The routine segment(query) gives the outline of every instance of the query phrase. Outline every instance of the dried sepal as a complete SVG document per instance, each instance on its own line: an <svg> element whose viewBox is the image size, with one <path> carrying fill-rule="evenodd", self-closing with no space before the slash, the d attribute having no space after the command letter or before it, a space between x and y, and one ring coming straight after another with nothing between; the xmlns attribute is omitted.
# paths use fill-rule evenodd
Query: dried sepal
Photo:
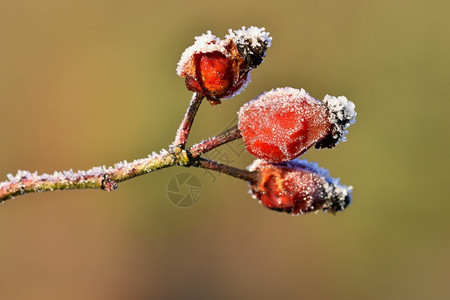
<svg viewBox="0 0 450 300"><path fill-rule="evenodd" d="M225 38L233 40L236 45L238 50L242 57L246 60L248 67L255 68L261 64L267 50L271 45L272 38L270 37L269 33L265 32L265 28L260 28L252 26L247 29L243 26L241 29L232 31L233 30L229 29L229 33Z"/></svg>
<svg viewBox="0 0 450 300"><path fill-rule="evenodd" d="M336 146L339 142L344 142L347 140L345 136L348 132L347 129L350 125L355 123L357 114L355 110L355 104L344 96L335 97L335 96L326 95L323 102L327 107L329 114L329 121L332 125L331 132L314 146L318 149L325 148L332 148Z"/></svg>

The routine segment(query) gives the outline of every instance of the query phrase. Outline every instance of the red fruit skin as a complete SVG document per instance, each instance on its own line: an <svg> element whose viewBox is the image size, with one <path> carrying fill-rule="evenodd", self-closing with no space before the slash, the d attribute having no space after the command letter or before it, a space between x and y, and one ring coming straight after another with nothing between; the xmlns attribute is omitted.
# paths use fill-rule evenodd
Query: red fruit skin
<svg viewBox="0 0 450 300"><path fill-rule="evenodd" d="M260 175L260 181L256 184L251 185L252 192L259 201L265 206L271 209L279 211L284 211L295 215L299 214L303 214L321 209L327 202L327 194L324 187L326 184L323 177L305 170L291 168L287 165L277 164L275 165L264 163L259 167Z"/></svg>
<svg viewBox="0 0 450 300"><path fill-rule="evenodd" d="M240 89L247 80L249 69L245 67L245 62L238 52L233 42L227 49L230 54L227 56L221 52L217 51L212 52L195 54L193 58L193 68L186 76L185 83L187 88L206 97L212 104L220 104L220 98L225 98L230 96Z"/></svg>
<svg viewBox="0 0 450 300"><path fill-rule="evenodd" d="M227 93L228 89L233 85L234 79L237 76L234 67L233 59L228 58L223 54L217 51L215 52L198 54L194 55L195 75L190 75L186 76L186 85L189 90L202 94L209 99L218 99Z"/></svg>
<svg viewBox="0 0 450 300"><path fill-rule="evenodd" d="M247 151L256 157L273 163L289 161L301 155L316 143L325 137L331 131L331 125L328 120L328 114L327 109L321 102L316 100L305 93L294 89L287 88L285 89L278 89L264 94L254 100L249 102L241 108L239 115L239 126Z"/></svg>
<svg viewBox="0 0 450 300"><path fill-rule="evenodd" d="M197 71L199 72L199 76L198 76L203 84L203 88L207 90L212 94L222 95L230 88L234 81L235 77L237 77L237 71L234 67L234 63L233 60L226 57L221 52L217 52L203 54L198 63Z"/></svg>

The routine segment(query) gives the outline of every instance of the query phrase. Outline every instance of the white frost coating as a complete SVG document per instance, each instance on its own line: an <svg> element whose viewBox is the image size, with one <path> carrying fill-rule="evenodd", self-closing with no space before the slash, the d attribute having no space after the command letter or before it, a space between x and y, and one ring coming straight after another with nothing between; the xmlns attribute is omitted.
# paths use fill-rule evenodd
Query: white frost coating
<svg viewBox="0 0 450 300"><path fill-rule="evenodd" d="M327 105L329 113L329 120L333 125L333 137L338 139L336 144L341 141L345 143L346 139L345 135L349 132L346 129L352 124L356 122L356 117L355 104L344 96L334 97L336 96L325 95L323 102Z"/></svg>
<svg viewBox="0 0 450 300"><path fill-rule="evenodd" d="M319 167L318 163L314 162L309 162L305 159L297 159L299 158L286 162L277 164L273 164L274 167L278 166L286 168L299 169L310 172L310 173L314 173L325 178L332 179L334 178L329 177L329 172L327 169ZM269 163L261 159L256 159L251 165L246 168L250 171L255 171L262 165L268 165Z"/></svg>
<svg viewBox="0 0 450 300"><path fill-rule="evenodd" d="M186 69L192 62L192 55L199 53L206 53L218 51L222 53L227 56L229 56L228 50L226 51L225 47L228 42L223 40L221 40L214 35L211 34L211 31L207 31L207 33L200 36L195 37L195 43L191 46L185 49L185 50L182 54L177 66L177 74L180 76L184 76Z"/></svg>
<svg viewBox="0 0 450 300"><path fill-rule="evenodd" d="M255 107L256 106L263 108L270 106L276 106L276 108L280 110L295 111L297 108L297 104L302 101L306 101L310 103L320 103L320 102L308 94L303 88L299 90L291 87L285 87L283 88L279 88L273 89L260 95L254 99L244 104L241 108L239 114L240 114L251 106Z"/></svg>
<svg viewBox="0 0 450 300"><path fill-rule="evenodd" d="M241 29L232 31L233 30L229 29L229 34L225 37L232 40L237 44L250 44L251 47L259 47L263 46L263 42L267 43L267 47L271 47L272 37L269 36L270 32L265 32L265 27L259 28L254 26L250 26L247 30L244 25Z"/></svg>
<svg viewBox="0 0 450 300"><path fill-rule="evenodd" d="M16 182L15 179L15 177L10 173L9 173L6 175L8 180L11 182Z"/></svg>
<svg viewBox="0 0 450 300"><path fill-rule="evenodd" d="M256 171L261 165L266 163L266 162L260 159L255 159L257 160L254 160L252 164L247 167L247 170L251 172Z"/></svg>
<svg viewBox="0 0 450 300"><path fill-rule="evenodd" d="M318 163L314 162L309 162L305 159L296 159L286 163L288 167L295 168L299 168L309 172L314 173L322 177L326 178L330 178L329 175L329 171L325 168L323 168L319 167Z"/></svg>

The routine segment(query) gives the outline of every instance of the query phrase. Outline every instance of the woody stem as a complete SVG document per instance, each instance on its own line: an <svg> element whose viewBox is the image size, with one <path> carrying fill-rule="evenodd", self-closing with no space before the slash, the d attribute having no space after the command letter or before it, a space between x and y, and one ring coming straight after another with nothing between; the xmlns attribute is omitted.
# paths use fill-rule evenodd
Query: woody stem
<svg viewBox="0 0 450 300"><path fill-rule="evenodd" d="M207 140L203 141L192 146L189 150L190 154L194 158L198 157L207 152L219 146L237 139L242 137L241 133L237 125L229 129L216 136L212 137Z"/></svg>
<svg viewBox="0 0 450 300"><path fill-rule="evenodd" d="M173 146L175 147L179 147L182 149L184 149L188 136L196 114L201 103L203 98L203 96L197 93L194 93L190 103L183 120L178 128Z"/></svg>
<svg viewBox="0 0 450 300"><path fill-rule="evenodd" d="M196 163L192 166L199 167L212 170L226 174L231 176L237 178L247 181L253 184L257 183L259 179L259 173L254 171L252 172L222 164L218 162L198 157L196 159Z"/></svg>
<svg viewBox="0 0 450 300"><path fill-rule="evenodd" d="M112 191L118 187L118 183L151 172L164 168L179 165L189 166L190 162L187 151L177 148L170 152L162 150L160 154L153 154L146 158L137 159L132 162L120 162L108 168L104 167L94 167L89 170L76 172L70 171L55 172L52 174L43 174L33 173L26 171L18 171L16 176L8 174L8 180L0 183L0 203L13 197L29 193L60 190L77 189L100 189L108 191Z"/></svg>

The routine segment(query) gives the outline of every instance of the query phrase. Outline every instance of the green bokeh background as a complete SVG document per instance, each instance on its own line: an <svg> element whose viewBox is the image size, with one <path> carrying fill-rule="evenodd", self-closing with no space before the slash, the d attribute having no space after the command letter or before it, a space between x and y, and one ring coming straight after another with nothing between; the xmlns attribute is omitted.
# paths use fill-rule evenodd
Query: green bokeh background
<svg viewBox="0 0 450 300"><path fill-rule="evenodd" d="M330 169L331 175L354 187L354 203L344 213L295 216L268 211L249 196L247 183L222 175L213 177L199 169L171 168L122 183L117 191L110 193L95 190L57 192L22 196L0 206L0 299L76 299L225 298L378 299L450 299L450 232L448 184L449 120L448 90L450 75L450 11L447 1L246 1L106 1L6 0L0 2L0 106L1 118L0 177L20 169L43 172L70 169L83 169L143 157L155 150L168 147L191 97L175 70L181 52L193 43L193 37L209 30L219 36L245 25L265 26L274 38L264 63L252 73L252 82L243 94L216 107L203 104L190 137L191 143L218 133L234 120L239 107L262 92L285 85L304 89L320 100L326 94L348 96L357 106L357 123L350 128L347 142L332 150L310 150L304 157ZM202 198L192 208L180 209L170 203L165 193L171 177L186 172L194 175L202 182ZM229 158L233 166L247 166L253 160L247 152L238 155L226 146L219 155Z"/></svg>

